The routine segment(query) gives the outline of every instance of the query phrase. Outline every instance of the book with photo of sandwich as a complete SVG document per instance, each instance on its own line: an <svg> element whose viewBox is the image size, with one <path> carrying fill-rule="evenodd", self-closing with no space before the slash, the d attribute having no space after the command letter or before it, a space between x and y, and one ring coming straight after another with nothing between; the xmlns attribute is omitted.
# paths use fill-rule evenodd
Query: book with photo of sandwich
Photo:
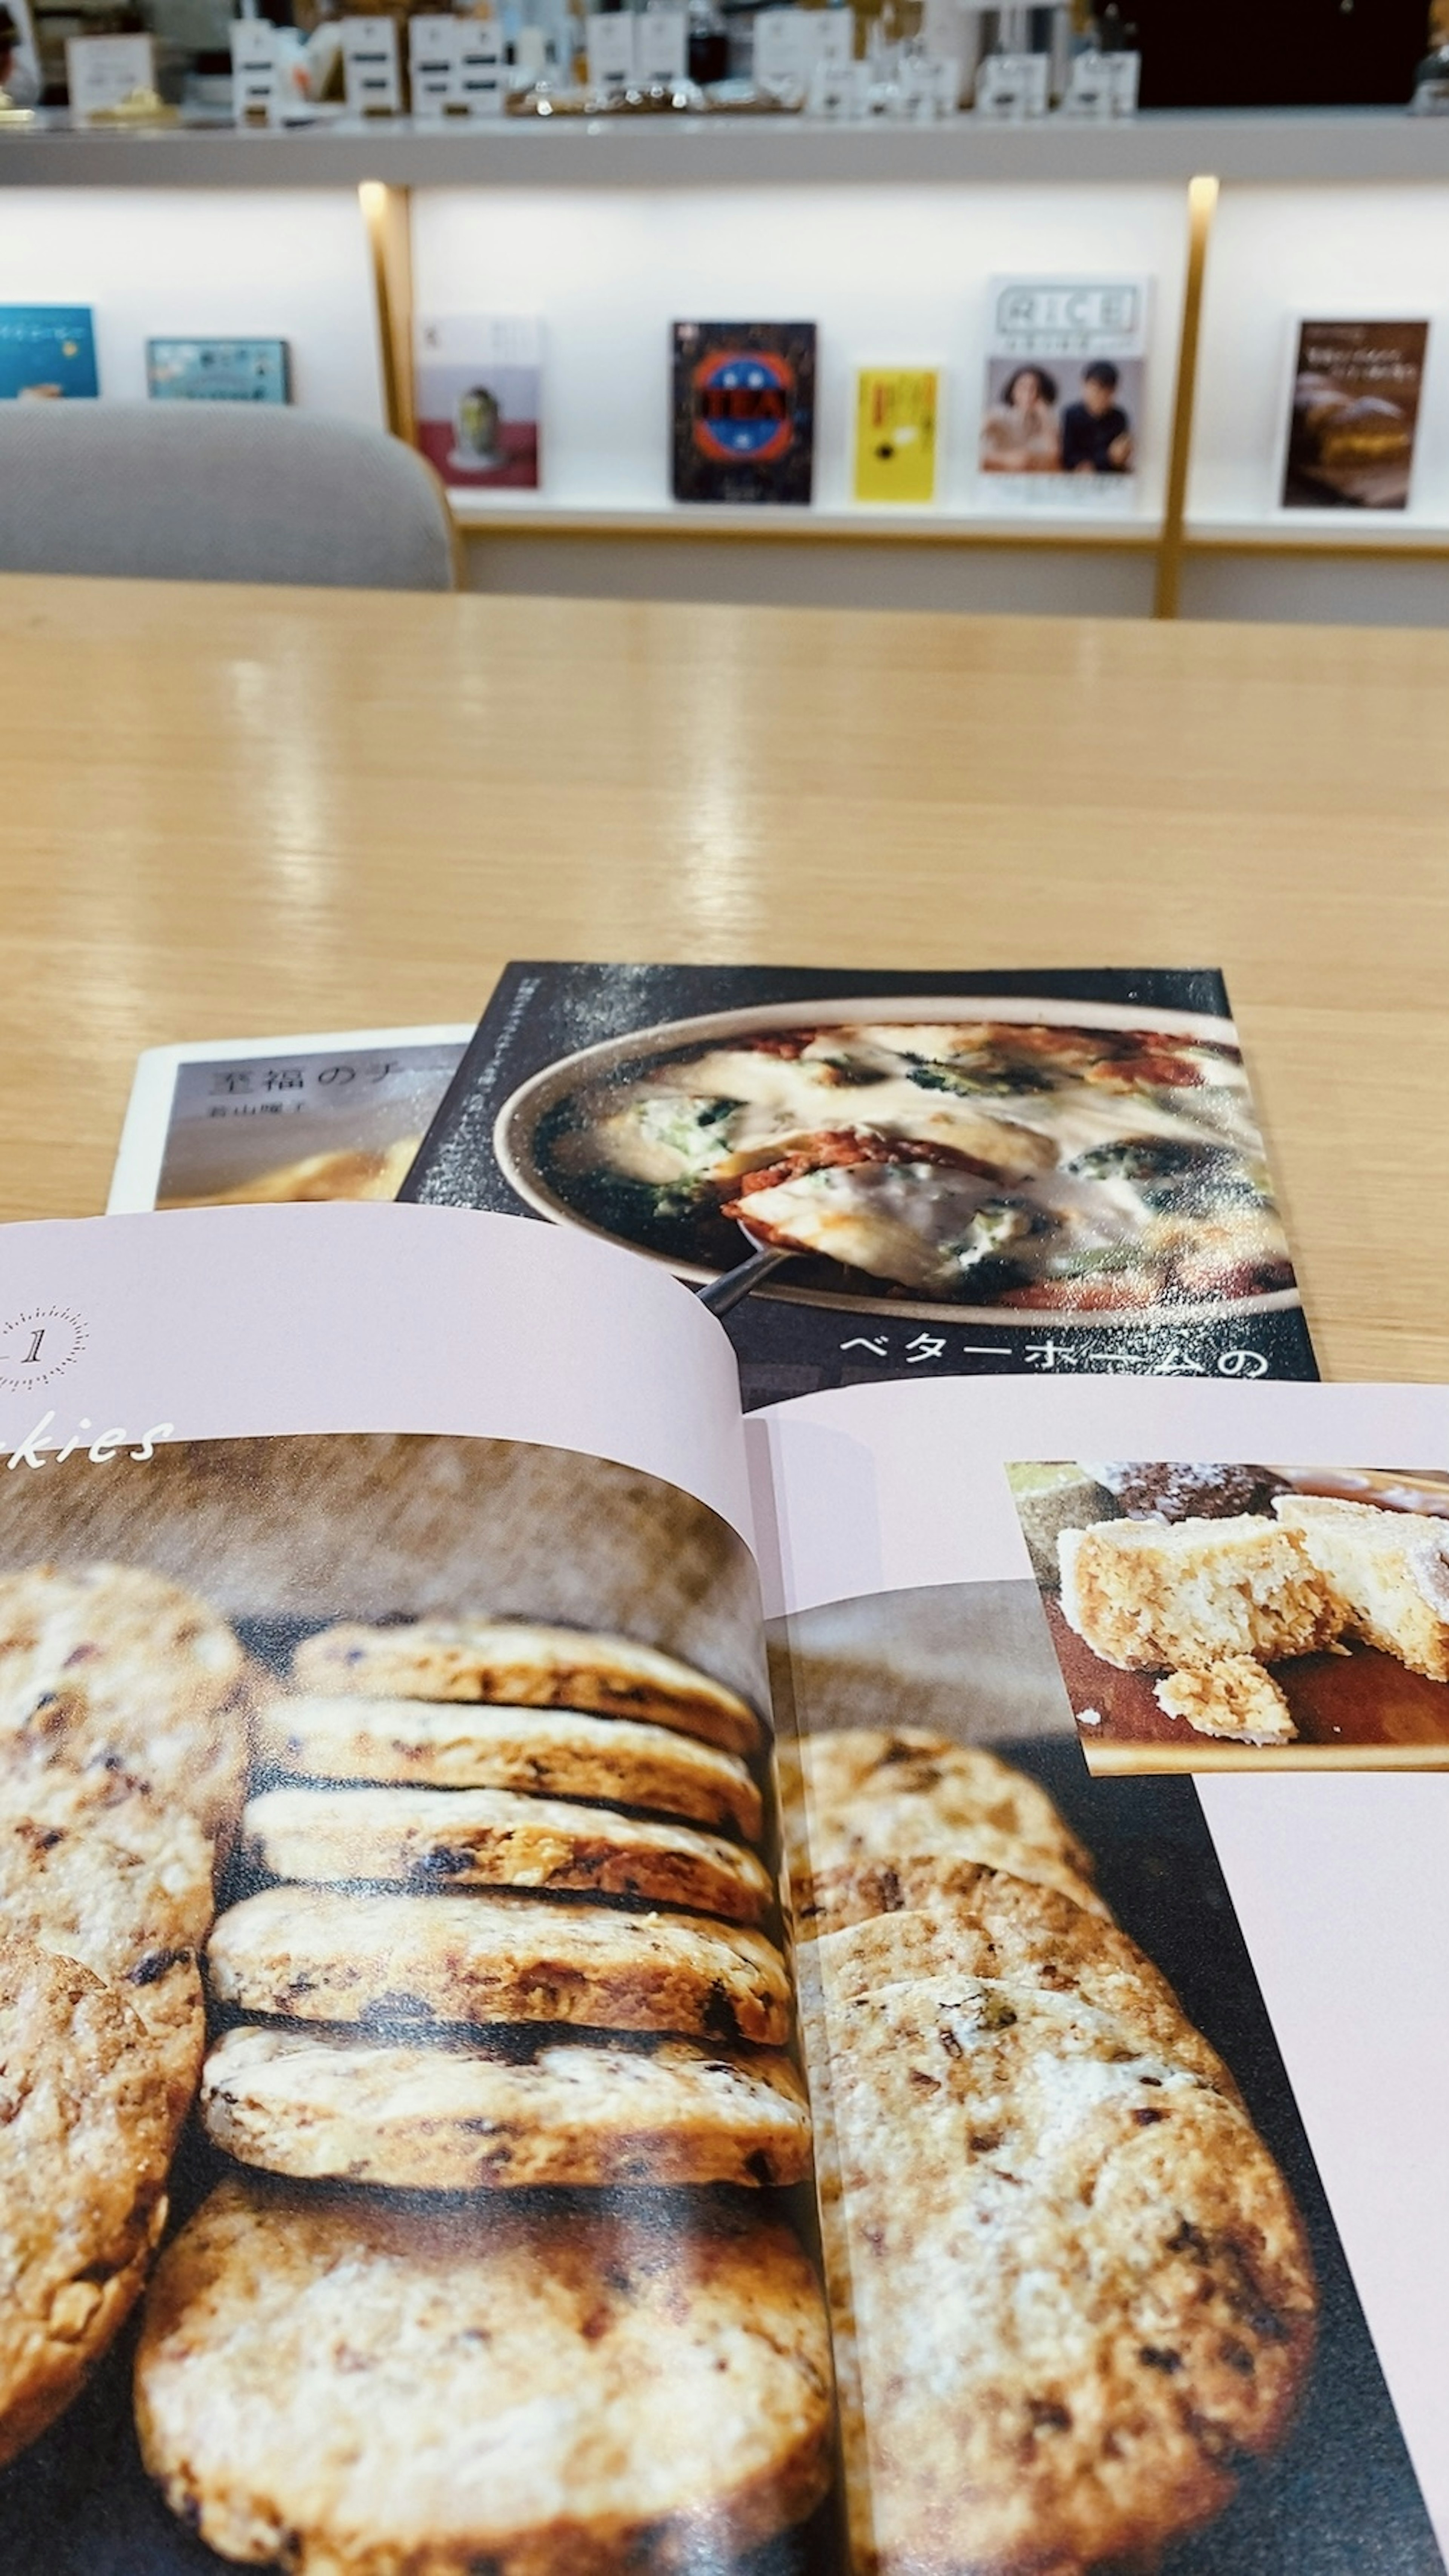
<svg viewBox="0 0 1449 2576"><path fill-rule="evenodd" d="M992 279L988 292L986 364L978 448L980 496L990 506L1131 507L1142 450L1150 282L1144 278L1087 279L1040 276Z"/></svg>
<svg viewBox="0 0 1449 2576"><path fill-rule="evenodd" d="M236 2564L363 2576L948 2576L1149 2567L1159 2576L1444 2576L1449 2243L1426 2047L1449 1936L1440 1781L1365 1780L1089 1776L1012 1491L1022 1460L1091 1459L1131 1530L1296 1533L1337 1602L1350 1657L1401 1648L1449 1668L1448 1401L1434 1390L1093 1377L840 1386L744 1416L730 1340L687 1284L595 1231L449 1207L337 1204L198 1209L10 1228L0 1342L0 2254L9 2290L0 2366L5 2576L198 2576ZM1330 1470L1373 1454L1402 1462L1360 1505L1384 1524L1380 1591L1323 1509ZM1134 1460L1286 1460L1268 1497L1197 1472L1102 1468L1110 1447Z"/></svg>
<svg viewBox="0 0 1449 2576"><path fill-rule="evenodd" d="M676 502L808 506L812 496L815 419L816 327L813 323L712 323L676 322L672 334L672 492Z"/></svg>
<svg viewBox="0 0 1449 2576"><path fill-rule="evenodd" d="M1408 507L1429 334L1428 321L1366 321L1303 321L1297 334L1281 498L1283 508L1331 508L1402 511Z"/></svg>
<svg viewBox="0 0 1449 2576"><path fill-rule="evenodd" d="M92 311L80 306L0 305L0 400L34 400L96 397L99 391Z"/></svg>

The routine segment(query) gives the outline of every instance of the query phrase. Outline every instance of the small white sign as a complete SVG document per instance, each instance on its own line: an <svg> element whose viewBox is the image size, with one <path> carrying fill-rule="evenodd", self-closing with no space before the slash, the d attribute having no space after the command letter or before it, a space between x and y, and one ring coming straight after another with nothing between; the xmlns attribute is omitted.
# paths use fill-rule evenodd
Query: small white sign
<svg viewBox="0 0 1449 2576"><path fill-rule="evenodd" d="M1141 56L1135 52L1103 53L1090 49L1073 57L1068 85L1062 104L1062 112L1069 117L1102 121L1131 116L1136 112L1140 78Z"/></svg>
<svg viewBox="0 0 1449 2576"><path fill-rule="evenodd" d="M1019 54L995 53L984 58L977 70L974 107L976 116L994 121L1021 122L1044 117L1048 109L1049 57L1044 54Z"/></svg>
<svg viewBox="0 0 1449 2576"><path fill-rule="evenodd" d="M156 86L154 45L150 34L69 37L66 42L67 78L72 119L83 125L100 112L111 110L139 90L154 91Z"/></svg>
<svg viewBox="0 0 1449 2576"><path fill-rule="evenodd" d="M846 6L832 6L827 8L802 12L809 23L814 63L843 68L853 63L855 46L854 11Z"/></svg>
<svg viewBox="0 0 1449 2576"><path fill-rule="evenodd" d="M852 62L844 64L818 63L811 73L807 91L807 110L810 115L823 121L861 121L871 114L871 73L869 64Z"/></svg>
<svg viewBox="0 0 1449 2576"><path fill-rule="evenodd" d="M266 20L233 20L230 33L233 72L233 114L236 125L273 125L281 121L284 90L280 74L277 30Z"/></svg>
<svg viewBox="0 0 1449 2576"><path fill-rule="evenodd" d="M503 114L509 85L502 29L497 19L480 20L460 19L454 89L450 104L452 112L476 118Z"/></svg>
<svg viewBox="0 0 1449 2576"><path fill-rule="evenodd" d="M776 92L809 91L816 69L846 70L854 63L854 11L847 7L812 9L791 6L766 9L756 13L754 75L759 87Z"/></svg>
<svg viewBox="0 0 1449 2576"><path fill-rule="evenodd" d="M608 96L616 96L633 86L636 79L635 42L635 18L629 10L614 13L590 15L587 20L587 67L589 88Z"/></svg>
<svg viewBox="0 0 1449 2576"><path fill-rule="evenodd" d="M688 19L683 9L647 8L635 21L635 56L638 79L645 86L677 87L687 76L688 54Z"/></svg>
<svg viewBox="0 0 1449 2576"><path fill-rule="evenodd" d="M958 107L958 71L955 63L945 58L919 54L903 61L898 72L896 113L906 122L932 122L955 115Z"/></svg>
<svg viewBox="0 0 1449 2576"><path fill-rule="evenodd" d="M409 19L409 78L412 115L420 119L440 118L448 113L454 97L458 58L458 42L463 22L456 16L430 13Z"/></svg>
<svg viewBox="0 0 1449 2576"><path fill-rule="evenodd" d="M402 112L401 74L397 22L389 17L354 17L341 22L346 107L350 115L362 117L393 116Z"/></svg>

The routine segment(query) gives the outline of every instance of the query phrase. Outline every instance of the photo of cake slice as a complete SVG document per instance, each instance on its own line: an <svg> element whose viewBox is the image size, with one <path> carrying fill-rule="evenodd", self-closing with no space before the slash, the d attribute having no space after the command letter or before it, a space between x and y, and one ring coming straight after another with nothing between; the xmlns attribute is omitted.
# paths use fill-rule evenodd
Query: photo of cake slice
<svg viewBox="0 0 1449 2576"><path fill-rule="evenodd" d="M1295 1537L1318 1575L1337 1600L1347 1632L1433 1681L1449 1681L1449 1522L1435 1516L1328 1497L1289 1495L1274 1500L1278 1523Z"/></svg>
<svg viewBox="0 0 1449 2576"><path fill-rule="evenodd" d="M1298 1733L1283 1692L1264 1667L1251 1657L1232 1655L1202 1668L1174 1671L1154 1685L1154 1698L1165 1715L1184 1722L1197 1733L1258 1746L1295 1741Z"/></svg>
<svg viewBox="0 0 1449 2576"><path fill-rule="evenodd" d="M1262 1517L1243 1515L1206 1521L1112 1521L1062 1533L1058 1540L1063 1612L1070 1626L1101 1659L1119 1668L1197 1669L1228 1657L1249 1657L1264 1662L1321 1651L1336 1639L1345 1624L1342 1612L1297 1530Z"/></svg>

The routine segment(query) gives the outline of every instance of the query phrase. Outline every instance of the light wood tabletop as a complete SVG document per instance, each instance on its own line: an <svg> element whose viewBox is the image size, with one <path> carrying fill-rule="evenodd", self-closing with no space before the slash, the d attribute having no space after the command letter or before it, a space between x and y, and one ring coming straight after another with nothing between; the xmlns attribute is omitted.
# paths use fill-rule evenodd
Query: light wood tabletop
<svg viewBox="0 0 1449 2576"><path fill-rule="evenodd" d="M1449 635L254 590L12 578L0 581L0 969L0 1215L86 1214L102 1207L136 1051L171 1040L472 1018L509 955L875 966L1223 965L1257 1084L1324 1371L1339 1376L1449 1377Z"/></svg>

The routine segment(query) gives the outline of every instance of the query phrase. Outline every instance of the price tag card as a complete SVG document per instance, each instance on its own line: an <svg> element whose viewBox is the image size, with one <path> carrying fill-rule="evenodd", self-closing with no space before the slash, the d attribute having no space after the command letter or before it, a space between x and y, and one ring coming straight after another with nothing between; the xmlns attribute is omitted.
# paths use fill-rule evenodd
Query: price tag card
<svg viewBox="0 0 1449 2576"><path fill-rule="evenodd" d="M685 11L668 8L647 8L634 22L635 56L638 79L645 86L675 87L687 77L688 51L688 23Z"/></svg>
<svg viewBox="0 0 1449 2576"><path fill-rule="evenodd" d="M86 123L99 112L112 110L139 90L154 92L156 85L154 45L150 34L73 37L66 40L67 78L72 118L79 123Z"/></svg>
<svg viewBox="0 0 1449 2576"><path fill-rule="evenodd" d="M349 114L362 117L395 116L402 112L401 78L397 23L391 17L354 17L341 21L346 106Z"/></svg>
<svg viewBox="0 0 1449 2576"><path fill-rule="evenodd" d="M635 45L635 18L631 12L622 12L590 15L587 20L587 63L589 88L615 96L633 86L636 78Z"/></svg>
<svg viewBox="0 0 1449 2576"><path fill-rule="evenodd" d="M278 70L277 30L265 20L235 20L230 29L233 76L233 115L237 125L270 125L281 121L282 94Z"/></svg>
<svg viewBox="0 0 1449 2576"><path fill-rule="evenodd" d="M459 42L463 22L454 15L424 14L409 20L409 74L412 115L423 120L445 116L453 103L458 64Z"/></svg>
<svg viewBox="0 0 1449 2576"><path fill-rule="evenodd" d="M450 104L451 112L479 117L501 115L504 111L508 82L503 33L499 20L459 20L455 82Z"/></svg>
<svg viewBox="0 0 1449 2576"><path fill-rule="evenodd" d="M998 121L1018 122L1046 116L1048 105L1049 58L1044 54L1019 54L997 53L985 57L977 70L974 106L977 116Z"/></svg>

